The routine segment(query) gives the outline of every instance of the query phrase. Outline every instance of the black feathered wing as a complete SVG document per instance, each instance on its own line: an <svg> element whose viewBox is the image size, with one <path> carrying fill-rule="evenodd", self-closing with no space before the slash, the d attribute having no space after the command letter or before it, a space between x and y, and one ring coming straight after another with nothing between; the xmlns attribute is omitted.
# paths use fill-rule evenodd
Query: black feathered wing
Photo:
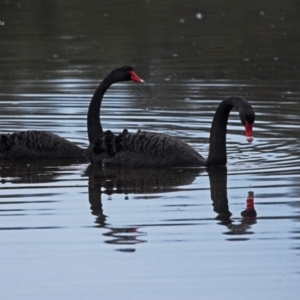
<svg viewBox="0 0 300 300"><path fill-rule="evenodd" d="M84 150L80 147L67 140L57 135L50 132L42 131L25 131L23 132L18 132L10 134L4 134L0 135L0 158L9 159L25 159L48 158L66 158L83 157Z"/></svg>
<svg viewBox="0 0 300 300"><path fill-rule="evenodd" d="M125 129L122 134L114 136L110 131L105 133L102 139L95 143L94 148L95 152L104 152L110 157L103 160L104 163L116 164L127 166L154 167L181 167L202 166L205 164L205 160L197 151L187 144L178 139L166 134L147 132L128 133Z"/></svg>

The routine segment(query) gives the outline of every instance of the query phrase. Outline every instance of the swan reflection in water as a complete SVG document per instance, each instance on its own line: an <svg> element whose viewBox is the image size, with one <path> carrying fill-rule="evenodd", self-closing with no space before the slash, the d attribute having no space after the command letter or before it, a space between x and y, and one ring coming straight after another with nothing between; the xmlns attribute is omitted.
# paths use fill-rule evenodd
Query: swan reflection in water
<svg viewBox="0 0 300 300"><path fill-rule="evenodd" d="M141 243L146 241L144 237L147 234L141 230L141 226L131 226L116 228L107 223L107 216L104 214L101 199L102 194L110 195L117 194L124 194L126 199L128 194L157 194L175 191L183 190L195 180L200 174L205 172L205 169L194 168L182 169L138 169L117 167L105 168L99 168L99 166L89 165L83 175L88 177L89 200L91 207L92 214L96 216L95 222L97 227L105 228L110 230L103 235L109 237L108 243L123 245L131 245ZM246 240L241 235L251 234L250 229L251 225L256 224L256 213L254 207L254 193L250 191L247 200L247 208L242 213L242 217L239 224L231 218L231 214L229 210L227 195L227 169L224 167L216 167L207 169L209 177L212 203L214 210L217 214L217 219L220 225L225 226L228 230L225 234L230 235L230 240ZM14 183L18 184L22 183L33 184L59 181L61 175L71 174L78 171L78 166L81 162L77 160L56 160L55 163L47 161L35 163L2 161L0 168L1 183ZM134 251L133 247L120 250L121 251ZM147 199L155 197L156 196L150 195Z"/></svg>
<svg viewBox="0 0 300 300"><path fill-rule="evenodd" d="M110 230L103 235L109 237L106 243L126 246L146 242L143 236L147 235L138 226L121 227L114 227L107 223L107 216L103 213L102 198L102 194L110 195L117 194L125 194L125 199L128 199L127 194L142 194L163 193L178 190L178 187L189 185L193 182L200 173L200 169L141 169L116 167L108 168L99 168L99 166L89 165L85 173L89 178L89 200L91 207L92 214L96 216L96 226ZM131 252L135 251L135 248L128 248L117 249L118 251Z"/></svg>
<svg viewBox="0 0 300 300"><path fill-rule="evenodd" d="M62 173L62 171L65 176L67 171L69 175L70 174L77 169L80 164L86 163L85 158L71 158L67 159L60 159L52 160L42 159L29 161L27 160L20 160L16 161L10 160L0 160L0 183L4 184L5 182L18 183L32 184L41 183L47 183L56 181Z"/></svg>
<svg viewBox="0 0 300 300"><path fill-rule="evenodd" d="M249 190L248 195L246 202L246 209L241 212L242 219L241 219L239 224L235 224L231 217L231 213L229 209L227 194L227 167L222 167L220 168L216 168L208 169L207 171L209 175L210 184L211 196L213 203L214 210L218 215L215 219L220 220L219 224L225 226L230 230L224 234L237 236L240 235L252 234L249 230L256 222L256 218L257 214L254 205L254 192ZM235 237L227 240L246 240L245 238Z"/></svg>
<svg viewBox="0 0 300 300"><path fill-rule="evenodd" d="M122 245L133 245L147 241L142 237L147 234L138 227L134 226L118 228L114 227L107 223L107 217L104 213L101 198L102 194L110 195L117 194L125 194L125 199L127 199L127 194L142 193L161 193L179 190L181 186L191 185L199 174L205 172L205 169L150 169L112 168L101 168L90 164L85 173L89 178L89 200L91 207L92 214L96 216L96 226L110 230L104 235L110 238L106 243ZM207 170L210 182L211 198L213 202L214 211L219 215L215 219L220 220L220 224L227 227L230 230L225 234L238 235L250 234L249 230L252 225L256 223L256 212L254 208L254 192L248 191L247 205L246 209L241 212L242 218L239 224L234 224L229 209L227 195L227 167L215 167ZM128 252L136 250L133 247L119 250ZM246 240L243 238L235 238L235 240Z"/></svg>

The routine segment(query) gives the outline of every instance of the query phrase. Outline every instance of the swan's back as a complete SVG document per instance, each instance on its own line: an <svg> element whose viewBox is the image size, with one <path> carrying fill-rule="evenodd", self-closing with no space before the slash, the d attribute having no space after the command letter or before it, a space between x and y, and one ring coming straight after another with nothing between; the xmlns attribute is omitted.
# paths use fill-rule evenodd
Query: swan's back
<svg viewBox="0 0 300 300"><path fill-rule="evenodd" d="M0 135L0 158L9 159L26 159L49 158L66 158L83 157L84 150L80 147L65 139L57 135L50 132L38 131L25 131L23 132L18 132L10 134L4 134Z"/></svg>
<svg viewBox="0 0 300 300"><path fill-rule="evenodd" d="M117 164L127 166L152 167L188 167L204 165L205 161L201 155L197 151L187 144L178 139L166 134L147 132L128 133L125 129L122 134L115 136L109 131L106 132L101 140L95 143L94 150L95 152L99 151L100 153L104 149L110 158L104 160L104 163Z"/></svg>

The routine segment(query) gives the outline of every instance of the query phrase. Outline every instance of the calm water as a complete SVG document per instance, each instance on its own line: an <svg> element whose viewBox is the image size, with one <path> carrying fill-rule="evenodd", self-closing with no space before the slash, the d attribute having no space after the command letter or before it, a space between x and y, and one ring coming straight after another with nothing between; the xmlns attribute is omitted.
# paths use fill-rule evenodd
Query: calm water
<svg viewBox="0 0 300 300"><path fill-rule="evenodd" d="M299 86L300 6L297 1L253 1L247 5L237 1L124 1L91 1L77 1L5 1L0 4L0 108L0 132L5 133L20 130L48 130L67 138L84 147L88 145L86 129L86 113L91 96L102 78L115 67L130 63L147 84L121 83L110 88L104 99L101 112L103 127L117 132L125 128L133 131L140 129L169 133L189 143L207 157L208 141L212 117L219 102L227 95L237 94L246 97L256 110L254 142L248 145L236 112L230 114L227 138L228 166L208 171L203 168L164 170L150 170L93 166L83 161L0 162L0 221L1 299L92 299L100 296L107 299L231 299L238 295L244 299L298 299L300 274L300 151L299 132L300 90ZM254 198L255 217L242 215L250 198Z"/></svg>

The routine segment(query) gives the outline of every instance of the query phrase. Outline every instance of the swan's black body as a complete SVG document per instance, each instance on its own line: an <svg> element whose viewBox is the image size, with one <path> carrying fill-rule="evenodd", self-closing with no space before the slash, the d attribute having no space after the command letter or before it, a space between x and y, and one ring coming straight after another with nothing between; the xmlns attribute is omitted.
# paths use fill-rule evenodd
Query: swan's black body
<svg viewBox="0 0 300 300"><path fill-rule="evenodd" d="M93 162L98 162L128 166L151 167L190 167L220 165L226 165L227 161L226 148L226 131L227 123L230 111L234 107L238 110L242 124L245 125L247 140L252 142L252 127L254 122L255 116L254 112L250 104L242 97L235 96L229 97L222 101L216 111L212 124L210 138L209 156L205 159L194 149L189 145L176 138L169 135L150 132L144 132L130 133L125 129L121 135L115 135L108 131L104 134L102 138L98 138L94 144L93 153L89 159ZM103 153L108 154L109 158L103 158Z"/></svg>
<svg viewBox="0 0 300 300"><path fill-rule="evenodd" d="M39 159L41 158L46 159L74 158L79 157L83 158L84 150L80 147L69 141L68 140L50 132L42 131L25 131L23 132L17 132L10 134L4 134L0 135L0 159Z"/></svg>
<svg viewBox="0 0 300 300"><path fill-rule="evenodd" d="M101 162L102 157L101 153L105 153L109 156L104 159L103 163L107 163L128 166L151 167L166 167L170 166L185 167L189 167L197 165L204 165L205 160L194 148L178 139L166 134L155 133L151 132L144 132L130 133L125 129L122 134L116 136L110 131L105 132L103 138L98 139L93 149L93 162Z"/></svg>

